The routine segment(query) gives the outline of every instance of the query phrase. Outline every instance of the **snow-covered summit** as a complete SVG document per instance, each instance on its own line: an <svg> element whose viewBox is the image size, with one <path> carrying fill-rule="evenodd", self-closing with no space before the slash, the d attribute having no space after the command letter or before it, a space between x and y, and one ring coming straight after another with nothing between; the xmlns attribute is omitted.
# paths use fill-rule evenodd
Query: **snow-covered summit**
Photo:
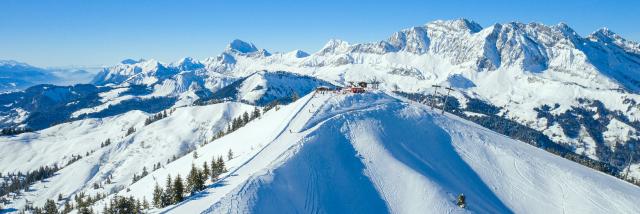
<svg viewBox="0 0 640 214"><path fill-rule="evenodd" d="M349 46L350 46L348 42L342 40L336 39L331 39L316 53L319 55L324 55L340 53L344 53L348 51Z"/></svg>
<svg viewBox="0 0 640 214"><path fill-rule="evenodd" d="M225 50L230 51L232 51L242 53L249 53L258 51L254 44L250 43L238 39L234 39L230 44L228 44Z"/></svg>
<svg viewBox="0 0 640 214"><path fill-rule="evenodd" d="M628 40L616 33L607 28L602 28L587 36L593 41L597 41L602 42L606 44L614 44L624 49L625 51L640 55L640 43Z"/></svg>
<svg viewBox="0 0 640 214"><path fill-rule="evenodd" d="M153 59L148 60L142 60L138 61L130 60L126 60L122 63L111 67L105 68L94 77L92 83L99 85L114 84L121 84L125 83L132 84L150 84L154 82L158 79L166 78L168 76L174 73L171 68L170 68L158 61Z"/></svg>
<svg viewBox="0 0 640 214"><path fill-rule="evenodd" d="M133 60L135 59L125 59L123 60L119 63L124 64L130 64L128 65L134 64L145 61L145 59Z"/></svg>
<svg viewBox="0 0 640 214"><path fill-rule="evenodd" d="M309 53L307 53L301 50L296 50L292 51L286 54L291 56L292 56L296 58L303 58L309 56Z"/></svg>
<svg viewBox="0 0 640 214"><path fill-rule="evenodd" d="M190 57L186 57L174 63L172 63L172 65L182 71L188 71L195 70L199 69L204 68L204 64L201 63L201 62Z"/></svg>
<svg viewBox="0 0 640 214"><path fill-rule="evenodd" d="M225 52L240 54L258 56L267 56L271 55L269 52L264 49L259 49L252 43L247 42L237 39L236 39L229 43L225 49Z"/></svg>
<svg viewBox="0 0 640 214"><path fill-rule="evenodd" d="M444 31L452 32L467 31L465 32L475 33L480 31L483 29L481 25L473 21L467 19L461 18L462 19L448 20L438 20L430 22L425 25L428 29Z"/></svg>

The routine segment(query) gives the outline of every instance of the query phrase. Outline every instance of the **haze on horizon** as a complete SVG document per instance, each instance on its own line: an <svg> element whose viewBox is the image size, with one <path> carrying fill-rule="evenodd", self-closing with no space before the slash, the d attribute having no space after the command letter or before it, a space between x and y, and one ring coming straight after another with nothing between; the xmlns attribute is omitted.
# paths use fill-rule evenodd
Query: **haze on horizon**
<svg viewBox="0 0 640 214"><path fill-rule="evenodd" d="M11 0L3 2L0 11L0 59L16 60L38 66L103 65L115 64L125 58L153 58L165 62L171 62L187 56L200 59L219 54L230 41L236 38L251 42L272 52L283 52L299 49L309 52L316 52L330 39L335 38L354 43L384 40L394 32L408 27L422 25L433 20L465 18L475 21L485 27L495 23L518 22L539 22L549 25L565 22L583 36L601 28L606 27L630 40L640 41L640 31L635 25L640 16L637 12L640 2L627 0L614 3L598 0L576 1L555 1L547 0L512 3L512 1L496 0L481 2L466 0L453 2L431 1L332 1L314 2L283 1L275 2L249 1L172 1L168 0L152 1L119 1L89 2L78 0L54 1Z"/></svg>

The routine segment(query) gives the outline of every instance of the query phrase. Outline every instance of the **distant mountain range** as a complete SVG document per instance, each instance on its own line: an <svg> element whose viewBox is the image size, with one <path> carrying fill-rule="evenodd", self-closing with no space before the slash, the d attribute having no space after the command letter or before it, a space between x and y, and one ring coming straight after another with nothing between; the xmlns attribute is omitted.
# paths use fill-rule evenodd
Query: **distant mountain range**
<svg viewBox="0 0 640 214"><path fill-rule="evenodd" d="M88 83L94 75L94 74L85 70L77 68L40 68L28 64L10 60L0 60L0 92L5 92L23 90L31 86L39 84L71 85L81 83Z"/></svg>
<svg viewBox="0 0 640 214"><path fill-rule="evenodd" d="M605 27L583 38L564 23L551 26L535 23L524 24L515 22L492 25L484 28L472 21L461 19L445 21L435 21L422 26L414 27L394 33L389 39L374 43L352 44L338 40L331 40L318 52L309 54L299 51L273 54L250 43L237 40L230 43L222 54L199 61L188 57L174 63L164 64L154 60L137 61L133 60L105 69L97 75L93 82L99 85L122 85L141 84L153 87L156 93L177 95L186 91L189 85L196 84L213 92L235 80L261 70L273 71L278 70L302 74L328 81L336 85L345 85L350 81L380 80L383 87L410 93L434 94L433 84L448 85L458 89L452 94L459 102L461 108L465 108L470 99L480 100L499 109L497 115L540 131L551 140L569 145L581 153L596 159L608 159L610 154L597 148L613 148L617 143L638 142L639 133L640 108L637 104L640 98L640 44L625 39ZM587 117L595 118L575 121L562 118Z"/></svg>
<svg viewBox="0 0 640 214"><path fill-rule="evenodd" d="M377 42L354 44L338 40L330 40L320 51L309 53L298 50L285 53L272 53L249 42L233 40L220 55L200 60L185 58L172 63L165 63L154 60L126 60L98 72L88 84L71 86L39 85L17 92L0 94L0 128L25 127L50 132L54 125L77 120L110 120L110 117L136 113L140 110L154 114L164 110L229 101L264 107L277 101L284 104L294 101L292 95L305 96L318 86L345 86L358 81L379 81L381 88L413 100L441 107L446 105L450 112L492 130L545 149L554 148L575 153L581 158L593 160L602 166L602 171L622 172L629 171L632 177L640 177L640 44L626 39L606 28L582 37L564 23L550 26L537 23L524 23L512 22L483 27L468 19L435 21L393 33L388 39ZM4 61L0 86L15 89L53 80L57 77L49 71L10 61ZM436 89L432 85L448 86L454 89L444 104L444 89ZM203 132L201 138L211 138L212 132ZM235 116L238 112L228 113Z"/></svg>
<svg viewBox="0 0 640 214"><path fill-rule="evenodd" d="M492 25L484 28L469 19L432 22L393 33L387 40L372 43L352 44L338 40L330 40L320 51L310 54L298 50L286 53L271 53L250 43L239 40L232 41L220 55L202 60L185 58L173 63L164 63L154 60L124 60L120 64L105 68L96 75L91 82L99 87L123 88L139 85L146 86L146 97L175 99L174 105L187 105L205 97L236 81L260 71L286 71L316 78L335 85L347 85L349 81L381 80L381 87L410 93L433 94L435 90L431 86L435 84L451 86L457 89L453 94L462 109L466 108L470 99L478 100L500 109L495 114L539 131L552 140L569 145L578 151L595 159L607 159L612 155L599 149L639 141L640 108L637 104L640 100L640 44L625 39L605 27L583 38L564 23L551 26L535 23L526 24L515 22ZM20 63L5 61L3 69L14 68L4 79L17 79L10 84L15 86L56 79L50 72ZM122 96L115 94L101 100L101 105L112 105L136 96ZM0 113L6 116L1 121L16 121L17 115L25 110L11 109ZM81 109L70 115L75 116L107 108L83 106L94 110ZM594 119L574 121L563 118L592 117ZM22 70L30 75L15 75ZM20 123L5 123L5 125L16 125Z"/></svg>

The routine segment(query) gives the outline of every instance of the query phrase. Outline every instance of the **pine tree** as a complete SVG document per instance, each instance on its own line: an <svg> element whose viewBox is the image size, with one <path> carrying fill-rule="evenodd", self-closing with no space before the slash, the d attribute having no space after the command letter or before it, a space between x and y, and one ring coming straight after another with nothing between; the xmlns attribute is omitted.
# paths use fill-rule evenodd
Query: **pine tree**
<svg viewBox="0 0 640 214"><path fill-rule="evenodd" d="M183 196L184 192L185 192L183 183L181 178L179 174L175 178L173 187L174 189L173 201L176 203L177 203L183 200Z"/></svg>
<svg viewBox="0 0 640 214"><path fill-rule="evenodd" d="M240 126L241 121L237 118L234 118L232 124L232 130L234 131L238 129L239 127L240 129L241 124Z"/></svg>
<svg viewBox="0 0 640 214"><path fill-rule="evenodd" d="M226 172L225 164L223 159L220 155L217 159L217 160L214 158L211 163L212 167L211 166L211 171L210 175L212 182L214 182L218 180L221 174Z"/></svg>
<svg viewBox="0 0 640 214"><path fill-rule="evenodd" d="M45 202L45 204L43 210L45 214L56 214L58 213L57 206L53 200L49 199Z"/></svg>
<svg viewBox="0 0 640 214"><path fill-rule="evenodd" d="M224 136L224 132L222 131L218 131L217 136L216 134L216 138L220 138Z"/></svg>
<svg viewBox="0 0 640 214"><path fill-rule="evenodd" d="M134 172L132 180L134 181L131 183L134 183L138 181L139 179L138 175L135 173ZM99 188L95 186L96 185L98 184L96 183L94 183L94 188L95 189Z"/></svg>
<svg viewBox="0 0 640 214"><path fill-rule="evenodd" d="M173 183L170 175L168 175L167 178L165 188L165 190L163 194L162 201L163 206L167 206L173 204L174 204L173 198L174 194L174 192Z"/></svg>
<svg viewBox="0 0 640 214"><path fill-rule="evenodd" d="M218 166L215 157L213 157L211 161L211 170L209 174L210 174L211 180L212 182L216 182L219 178L218 170Z"/></svg>
<svg viewBox="0 0 640 214"><path fill-rule="evenodd" d="M205 177L205 179L209 176L210 170L206 161L203 164L203 168L202 173L201 171L203 177Z"/></svg>
<svg viewBox="0 0 640 214"><path fill-rule="evenodd" d="M142 209L142 204L140 200L134 199L131 195L130 200L134 200L135 202L135 213L143 213L141 212L143 208Z"/></svg>
<svg viewBox="0 0 640 214"><path fill-rule="evenodd" d="M198 174L197 187L198 191L204 190L205 189L205 185L206 181L208 178L208 176L205 176L205 173L203 171L199 170Z"/></svg>
<svg viewBox="0 0 640 214"><path fill-rule="evenodd" d="M158 208L164 207L162 205L162 203L163 189L156 183L153 194L153 205Z"/></svg>
<svg viewBox="0 0 640 214"><path fill-rule="evenodd" d="M128 209L125 211L129 211L130 213L137 214L141 214L142 212L142 205L140 201L134 198L132 197L134 196L131 196L127 199L125 199L127 206Z"/></svg>
<svg viewBox="0 0 640 214"><path fill-rule="evenodd" d="M94 214L94 212L92 208L90 207L81 207L80 209L79 207L78 214Z"/></svg>
<svg viewBox="0 0 640 214"><path fill-rule="evenodd" d="M256 119L260 117L260 111L256 106L253 111L251 116L251 120Z"/></svg>
<svg viewBox="0 0 640 214"><path fill-rule="evenodd" d="M62 212L64 214L70 213L73 209L73 206L68 202L70 201L66 201L64 205L64 208Z"/></svg>
<svg viewBox="0 0 640 214"><path fill-rule="evenodd" d="M233 153L231 149L230 148L227 155L229 161L230 160L233 158Z"/></svg>
<svg viewBox="0 0 640 214"><path fill-rule="evenodd" d="M128 136L136 131L134 127L129 127L125 135L125 137Z"/></svg>
<svg viewBox="0 0 640 214"><path fill-rule="evenodd" d="M197 150L194 150L193 157L195 159L199 158L198 157L198 155Z"/></svg>
<svg viewBox="0 0 640 214"><path fill-rule="evenodd" d="M148 209L150 208L150 204L149 203L145 197L143 197L143 201L142 205L143 209L147 210Z"/></svg>
<svg viewBox="0 0 640 214"><path fill-rule="evenodd" d="M109 201L107 205L105 205L103 212L103 213L110 214L119 214L123 213L132 214L138 214L142 213L142 205L139 200L134 199L131 195L130 197L115 196L114 198Z"/></svg>
<svg viewBox="0 0 640 214"><path fill-rule="evenodd" d="M247 124L249 121L249 114L246 112L244 112L242 116L243 126Z"/></svg>
<svg viewBox="0 0 640 214"><path fill-rule="evenodd" d="M195 169L195 165L192 165L192 168L188 175L187 180L187 187L188 191L192 194L197 191L196 188L196 184L198 176L198 171L196 167Z"/></svg>
<svg viewBox="0 0 640 214"><path fill-rule="evenodd" d="M190 192L192 195L196 192L201 190L204 189L204 180L202 174L198 168L194 165L192 163L192 168L188 176L187 181L187 188Z"/></svg>
<svg viewBox="0 0 640 214"><path fill-rule="evenodd" d="M222 157L219 157L217 161L217 162L219 173L220 174L227 172L226 167L224 161Z"/></svg>

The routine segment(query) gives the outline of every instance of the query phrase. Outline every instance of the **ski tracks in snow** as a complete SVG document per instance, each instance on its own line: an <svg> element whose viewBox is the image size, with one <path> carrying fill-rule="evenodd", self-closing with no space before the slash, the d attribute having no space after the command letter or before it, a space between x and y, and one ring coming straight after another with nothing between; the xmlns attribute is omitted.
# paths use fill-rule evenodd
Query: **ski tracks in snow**
<svg viewBox="0 0 640 214"><path fill-rule="evenodd" d="M245 178L239 186L229 194L223 195L221 199L201 212L208 213L231 212L231 210L242 212L250 212L250 205L257 195L251 192L257 189L257 182L267 182L260 178L271 176L272 170L266 170L276 168L281 164L294 155L303 143L305 142L304 137L319 127L325 122L345 114L357 111L367 110L388 103L382 102L367 103L356 107L333 111L323 116L320 111L330 99L340 98L344 95L339 95L325 94L321 95L316 93L300 107L292 118L276 137L254 155L223 178L219 182L224 182L230 179L237 180L243 180L239 177ZM316 177L316 169L310 169L310 178L305 191L305 199L304 206L307 213L318 213L320 206L317 202L318 192L318 186ZM213 188L208 191L214 191L218 188ZM175 212L169 209L166 213ZM237 181L230 181L229 183L234 183ZM252 166L257 164L261 167Z"/></svg>
<svg viewBox="0 0 640 214"><path fill-rule="evenodd" d="M242 212L248 208L236 199L248 197L256 197L251 195L251 189L256 189L251 185L257 185L253 183L261 179L251 179L262 175L269 174L268 169L275 164L285 161L292 152L289 152L298 145L303 142L302 137L306 136L306 133L312 130L308 128L303 130L306 123L314 114L306 112L309 110L317 111L326 101L331 96L318 96L315 92L311 97L302 104L295 112L291 118L275 136L272 140L244 162L232 170L218 181L210 186L206 191L208 195L203 198L192 198L185 201L162 212L163 213L180 213L184 211L180 208L189 203L200 205L197 207L202 207L202 213L207 213L218 212L222 209L230 209L226 212L233 210ZM205 201L217 201L214 205ZM309 105L313 103L312 107L308 109ZM225 198L230 201L224 202ZM193 211L194 206L189 210ZM317 207L317 205L312 205L312 207ZM224 186L216 186L222 184Z"/></svg>

